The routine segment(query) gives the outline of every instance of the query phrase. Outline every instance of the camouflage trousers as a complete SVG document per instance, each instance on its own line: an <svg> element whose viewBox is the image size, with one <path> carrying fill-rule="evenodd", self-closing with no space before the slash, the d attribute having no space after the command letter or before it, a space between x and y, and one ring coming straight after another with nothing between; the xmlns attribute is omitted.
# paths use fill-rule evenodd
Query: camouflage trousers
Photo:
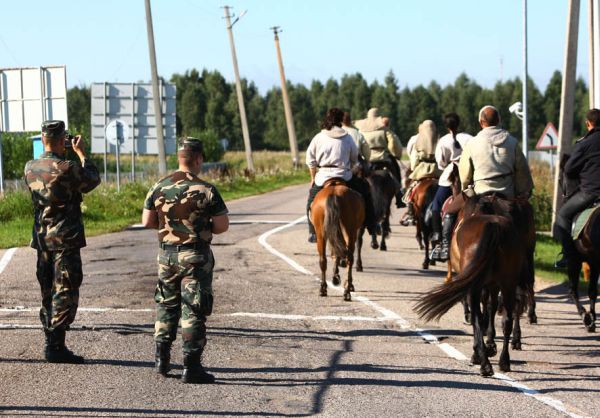
<svg viewBox="0 0 600 418"><path fill-rule="evenodd" d="M190 250L177 251L160 249L158 256L159 279L155 292L156 311L155 334L155 342L171 342L176 339L177 329L180 318L181 323L184 354L191 354L202 353L206 342L206 317L212 313L213 300L212 281L214 258L210 248L204 251Z"/></svg>
<svg viewBox="0 0 600 418"><path fill-rule="evenodd" d="M83 278L80 248L51 251L44 251L38 250L37 267L36 275L41 288L42 304L40 311L40 319L45 331L53 331L57 329L65 329L74 321L78 307L79 297L79 289Z"/></svg>

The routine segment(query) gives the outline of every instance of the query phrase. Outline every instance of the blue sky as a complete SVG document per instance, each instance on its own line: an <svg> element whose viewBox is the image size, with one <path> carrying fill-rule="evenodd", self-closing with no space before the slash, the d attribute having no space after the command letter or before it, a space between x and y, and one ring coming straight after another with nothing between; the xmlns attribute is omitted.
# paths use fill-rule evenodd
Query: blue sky
<svg viewBox="0 0 600 418"><path fill-rule="evenodd" d="M233 80L231 54L221 6L229 4L237 14L248 8L248 13L234 25L234 33L241 76L254 81L262 92L279 83L273 35L269 28L277 24L283 28L280 39L287 79L308 85L312 79L340 78L343 74L359 72L370 82L376 79L382 81L389 69L394 72L401 87L428 83L433 79L442 85L450 84L462 71L484 86L490 87L502 77L506 79L522 75L522 0L506 0L491 2L472 0L366 0L232 0L228 2L208 0L152 0L152 6L159 74L168 79L174 73L193 68L217 69L229 80ZM1 0L0 49L0 68L62 64L67 65L67 81L69 86L106 81L132 82L150 80L150 74L143 0L56 0L51 2L39 0ZM567 0L529 0L529 74L540 88L544 89L554 70L562 70L566 28ZM587 2L582 0L577 74L587 79L588 66Z"/></svg>

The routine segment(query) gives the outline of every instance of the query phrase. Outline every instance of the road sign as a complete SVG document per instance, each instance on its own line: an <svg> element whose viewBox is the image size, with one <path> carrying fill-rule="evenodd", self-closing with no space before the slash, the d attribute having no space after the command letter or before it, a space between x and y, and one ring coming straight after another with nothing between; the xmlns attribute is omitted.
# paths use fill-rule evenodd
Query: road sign
<svg viewBox="0 0 600 418"><path fill-rule="evenodd" d="M116 146L118 144L120 148L124 142L128 140L129 136L129 128L127 124L123 121L118 119L114 119L106 127L106 137L109 143Z"/></svg>
<svg viewBox="0 0 600 418"><path fill-rule="evenodd" d="M535 148L539 150L552 150L558 148L558 133L551 121L546 126Z"/></svg>

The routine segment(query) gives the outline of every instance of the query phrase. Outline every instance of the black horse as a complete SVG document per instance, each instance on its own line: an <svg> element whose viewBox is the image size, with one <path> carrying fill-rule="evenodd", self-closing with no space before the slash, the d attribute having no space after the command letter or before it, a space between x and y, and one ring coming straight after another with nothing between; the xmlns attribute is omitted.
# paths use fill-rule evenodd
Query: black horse
<svg viewBox="0 0 600 418"><path fill-rule="evenodd" d="M586 328L590 332L594 332L596 328L596 316L595 307L598 291L598 279L600 271L600 210L596 210L587 222L575 243L575 246L578 252L578 256L569 258L568 266L569 288L569 294L573 302L574 302ZM578 286L583 262L588 262L590 269L590 278L588 286L588 294L590 306L590 310L588 313L579 300Z"/></svg>

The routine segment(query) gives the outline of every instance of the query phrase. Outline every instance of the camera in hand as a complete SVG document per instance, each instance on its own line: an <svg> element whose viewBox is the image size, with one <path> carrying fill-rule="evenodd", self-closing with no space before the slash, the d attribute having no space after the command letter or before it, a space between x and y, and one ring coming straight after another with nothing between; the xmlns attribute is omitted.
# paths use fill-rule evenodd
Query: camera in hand
<svg viewBox="0 0 600 418"><path fill-rule="evenodd" d="M75 136L69 133L68 132L65 139L65 148L72 148L73 138L74 140Z"/></svg>

